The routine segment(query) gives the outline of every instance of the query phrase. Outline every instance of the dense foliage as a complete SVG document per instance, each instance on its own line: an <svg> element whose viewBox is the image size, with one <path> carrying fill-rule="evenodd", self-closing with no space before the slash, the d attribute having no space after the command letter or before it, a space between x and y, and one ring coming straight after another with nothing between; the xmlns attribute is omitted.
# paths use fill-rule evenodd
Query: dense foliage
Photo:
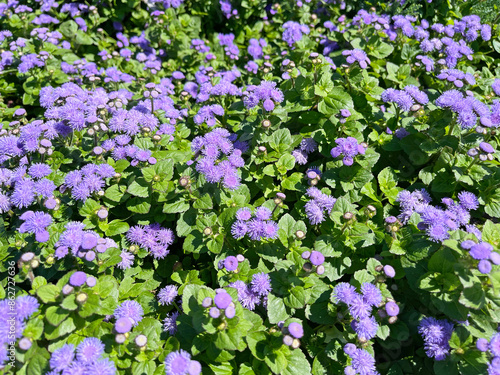
<svg viewBox="0 0 500 375"><path fill-rule="evenodd" d="M373 3L358 1L310 0L269 3L264 0L104 0L91 3L48 0L11 0L0 4L0 272L0 364L6 374L49 375L314 374L383 375L418 374L500 374L500 155L498 150L500 121L500 8L496 0Z"/></svg>

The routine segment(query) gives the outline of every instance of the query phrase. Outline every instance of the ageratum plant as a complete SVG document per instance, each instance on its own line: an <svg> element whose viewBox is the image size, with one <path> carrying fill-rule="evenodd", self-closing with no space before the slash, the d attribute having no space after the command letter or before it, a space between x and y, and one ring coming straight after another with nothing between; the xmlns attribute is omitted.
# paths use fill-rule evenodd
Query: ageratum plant
<svg viewBox="0 0 500 375"><path fill-rule="evenodd" d="M442 374L459 375L500 374L500 134L500 5L494 0L445 1L281 1L109 0L82 2L47 0L13 0L0 5L0 373L24 375L241 375L262 374L365 375Z"/></svg>

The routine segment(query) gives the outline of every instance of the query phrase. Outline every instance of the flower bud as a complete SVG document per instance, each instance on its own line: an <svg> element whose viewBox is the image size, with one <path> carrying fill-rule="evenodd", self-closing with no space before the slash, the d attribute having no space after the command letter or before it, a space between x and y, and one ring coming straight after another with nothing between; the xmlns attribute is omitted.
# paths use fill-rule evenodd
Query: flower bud
<svg viewBox="0 0 500 375"><path fill-rule="evenodd" d="M393 324L397 322L398 318L397 316L393 316L388 319L389 324Z"/></svg>
<svg viewBox="0 0 500 375"><path fill-rule="evenodd" d="M300 230L297 230L295 233L296 238L300 240L304 239L306 235L304 231Z"/></svg>
<svg viewBox="0 0 500 375"><path fill-rule="evenodd" d="M62 291L63 295L68 295L72 293L74 289L71 285L67 284L63 286Z"/></svg>
<svg viewBox="0 0 500 375"><path fill-rule="evenodd" d="M18 344L20 349L25 351L30 349L31 345L32 347L32 343L31 339L27 338L28 337L23 337L19 342Z"/></svg>
<svg viewBox="0 0 500 375"><path fill-rule="evenodd" d="M147 342L147 337L145 335L141 334L135 338L135 342L137 346L142 347L146 346Z"/></svg>
<svg viewBox="0 0 500 375"><path fill-rule="evenodd" d="M117 334L115 337L115 342L119 344L123 344L126 340L126 336L123 334Z"/></svg>
<svg viewBox="0 0 500 375"><path fill-rule="evenodd" d="M271 121L267 119L264 119L262 122L262 127L267 129L268 128L271 126Z"/></svg>
<svg viewBox="0 0 500 375"><path fill-rule="evenodd" d="M185 187L189 185L189 177L185 176L182 176L179 180L179 185L183 187Z"/></svg>
<svg viewBox="0 0 500 375"><path fill-rule="evenodd" d="M33 269L38 267L40 264L40 263L37 259L33 259L30 264L31 268L33 268Z"/></svg>
<svg viewBox="0 0 500 375"><path fill-rule="evenodd" d="M205 236L209 236L212 235L213 232L211 227L205 227L203 231L203 232Z"/></svg>
<svg viewBox="0 0 500 375"><path fill-rule="evenodd" d="M290 335L287 335L283 336L283 344L289 346L291 346L292 345L294 340L293 337L289 336Z"/></svg>
<svg viewBox="0 0 500 375"><path fill-rule="evenodd" d="M77 294L76 298L76 302L80 304L82 304L86 302L88 298L88 295L86 293L82 292L81 292Z"/></svg>
<svg viewBox="0 0 500 375"><path fill-rule="evenodd" d="M307 272L311 272L313 267L311 263L307 262L303 265L303 270Z"/></svg>
<svg viewBox="0 0 500 375"><path fill-rule="evenodd" d="M325 267L323 265L319 265L318 267L317 265L316 272L319 275L323 275L325 272Z"/></svg>
<svg viewBox="0 0 500 375"><path fill-rule="evenodd" d="M32 252L26 252L28 253L24 253L21 257L21 261L26 263L31 261L35 256L36 255Z"/></svg>
<svg viewBox="0 0 500 375"><path fill-rule="evenodd" d="M300 347L300 340L295 338L290 346L291 348L296 349Z"/></svg>
<svg viewBox="0 0 500 375"><path fill-rule="evenodd" d="M350 212L346 212L343 216L343 217L345 220L349 220L353 219L354 215Z"/></svg>

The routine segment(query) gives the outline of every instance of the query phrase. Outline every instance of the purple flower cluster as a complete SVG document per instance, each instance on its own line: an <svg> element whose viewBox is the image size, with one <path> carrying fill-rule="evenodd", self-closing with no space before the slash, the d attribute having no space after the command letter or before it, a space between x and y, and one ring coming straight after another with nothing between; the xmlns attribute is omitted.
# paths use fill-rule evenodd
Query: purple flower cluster
<svg viewBox="0 0 500 375"><path fill-rule="evenodd" d="M153 255L155 259L163 259L169 252L168 248L173 242L175 238L173 231L170 229L161 227L159 223L155 223L144 226L140 225L131 227L128 231L126 235L127 240L148 250Z"/></svg>
<svg viewBox="0 0 500 375"><path fill-rule="evenodd" d="M71 189L72 197L77 200L80 200L84 202L93 194L103 190L105 186L106 178L112 178L115 174L115 170L110 164L87 164L79 170L70 171L65 177L64 182L64 187Z"/></svg>
<svg viewBox="0 0 500 375"><path fill-rule="evenodd" d="M165 367L166 375L200 375L202 371L201 364L197 361L191 359L191 355L187 352L181 349L180 350L169 353L165 359Z"/></svg>
<svg viewBox="0 0 500 375"><path fill-rule="evenodd" d="M83 258L88 261L92 261L96 258L96 253L102 253L111 248L118 248L117 242L109 238L101 238L98 234L93 231L88 230L84 230L85 224L78 222L70 222L65 225L65 230L61 235L55 245L55 256L57 259L61 259L67 255L70 251L73 256Z"/></svg>
<svg viewBox="0 0 500 375"><path fill-rule="evenodd" d="M366 282L361 285L361 294L357 292L355 287L345 282L341 282L335 287L332 294L333 299L337 303L341 302L345 303L348 307L349 312L353 319L351 323L351 327L355 332L361 342L365 342L375 337L377 331L379 326L374 316L372 316L372 308L382 305L383 298L381 293L377 286ZM389 309L391 312L390 316L396 316L399 312L399 307L394 302L395 307L389 304ZM386 303L385 310L388 308Z"/></svg>
<svg viewBox="0 0 500 375"><path fill-rule="evenodd" d="M351 50L346 50L342 51L342 55L347 57L346 59L347 63L352 64L356 62L358 62L359 66L363 69L366 69L367 67L371 62L367 55L363 50L358 49L355 49Z"/></svg>
<svg viewBox="0 0 500 375"><path fill-rule="evenodd" d="M230 294L226 290L222 289L217 289L216 294L214 298L206 297L202 302L202 306L209 309L209 316L214 319L220 318L222 310L224 312L224 316L228 319L234 318L236 314L235 305Z"/></svg>
<svg viewBox="0 0 500 375"><path fill-rule="evenodd" d="M245 96L243 100L246 107L250 109L256 107L261 100L263 103L263 108L267 111L273 111L275 107L276 103L280 103L284 100L284 96L282 91L275 86L277 86L276 82L266 81L262 81L259 86L252 85L247 87L247 91Z"/></svg>
<svg viewBox="0 0 500 375"><path fill-rule="evenodd" d="M432 317L429 317L422 319L419 325L418 330L424 341L424 347L427 357L434 358L438 361L444 360L449 353L450 349L449 342L454 329L453 324L446 320L438 320Z"/></svg>
<svg viewBox="0 0 500 375"><path fill-rule="evenodd" d="M235 35L231 33L232 34L219 34L218 36L220 45L224 47L225 54L232 60L238 60L240 51L236 44L234 44Z"/></svg>
<svg viewBox="0 0 500 375"><path fill-rule="evenodd" d="M487 354L491 355L491 358L488 364L488 375L496 375L500 374L500 333L495 333L489 341L484 338L479 338L476 343L476 346L478 350Z"/></svg>
<svg viewBox="0 0 500 375"><path fill-rule="evenodd" d="M308 26L299 23L294 21L288 21L283 24L284 33L283 31L282 37L283 41L287 43L291 47L297 42L301 40L304 34L309 34L310 30Z"/></svg>
<svg viewBox="0 0 500 375"><path fill-rule="evenodd" d="M254 218L252 218L252 211L248 208L242 208L237 211L236 216L236 220L232 225L231 230L232 236L236 239L241 239L247 235L251 240L256 241L264 239L274 239L277 237L279 228L277 223L271 219L273 213L267 208L262 206L255 209L254 214Z"/></svg>
<svg viewBox="0 0 500 375"><path fill-rule="evenodd" d="M325 258L323 254L319 251L313 250L312 252L310 251L306 251L302 252L301 257L304 259L309 261L310 265L316 267L316 272L319 276L320 275L324 274L325 270L325 268L323 265L324 261L325 263ZM305 270L309 271L309 270L313 271L311 266L305 268Z"/></svg>
<svg viewBox="0 0 500 375"><path fill-rule="evenodd" d="M382 93L381 98L385 103L392 102L394 103L405 112L409 112L416 103L423 105L427 104L429 100L427 95L415 86L409 85L404 88L404 90L399 90L390 88L386 90Z"/></svg>
<svg viewBox="0 0 500 375"><path fill-rule="evenodd" d="M337 146L331 149L330 153L333 158L337 158L338 156L343 155L343 164L347 166L351 166L354 161L354 157L359 154L364 155L366 150L366 149L362 144L358 144L358 141L353 137L348 137L346 138L339 138L335 140Z"/></svg>
<svg viewBox="0 0 500 375"><path fill-rule="evenodd" d="M431 199L425 188L411 192L404 190L399 193L397 199L401 206L401 214L397 217L404 225L415 211L420 215L421 221L418 225L419 230L425 230L430 240L437 242L441 242L449 238L449 232L464 227L469 230L470 212L468 211L477 209L479 206L478 198L472 193L468 192L461 192L458 196L459 201L458 203L450 198L443 198L442 203L446 206L446 210L430 204Z"/></svg>
<svg viewBox="0 0 500 375"><path fill-rule="evenodd" d="M314 139L310 138L303 138L298 148L291 152L295 159L297 163L301 165L305 165L307 163L309 154L315 152L317 149L317 143Z"/></svg>
<svg viewBox="0 0 500 375"><path fill-rule="evenodd" d="M24 295L26 296L18 296L15 300L7 299L0 300L0 368L8 359L8 346L13 346L12 342L22 337L26 325L25 321L38 310L39 304L36 298L32 296Z"/></svg>
<svg viewBox="0 0 500 375"><path fill-rule="evenodd" d="M116 374L116 368L114 362L107 358L103 357L105 346L98 338L92 337L85 338L75 349L74 344L66 344L52 353L49 363L51 370L50 374L82 374L89 374L112 375Z"/></svg>
<svg viewBox="0 0 500 375"><path fill-rule="evenodd" d="M130 320L132 326L137 326L139 322L143 319L144 312L142 307L137 301L131 300L126 300L121 303L114 311L114 316L117 320L117 321L123 318Z"/></svg>
<svg viewBox="0 0 500 375"><path fill-rule="evenodd" d="M325 210L328 216L331 212L336 201L336 198L323 193L319 189L315 187L311 187L306 190L306 195L312 199L305 204L305 211L310 223L313 225L317 225L325 220Z"/></svg>
<svg viewBox="0 0 500 375"><path fill-rule="evenodd" d="M267 307L267 300L268 294L272 291L271 280L269 275L265 273L258 273L253 275L250 283L248 284L240 280L230 283L229 286L235 288L238 293L238 299L242 306L250 310L254 310L256 306L261 304L265 307Z"/></svg>
<svg viewBox="0 0 500 375"><path fill-rule="evenodd" d="M470 85L475 85L476 81L474 75L469 73L465 73L457 69L443 69L437 77L437 78L441 80L445 80L453 83L455 87L460 88L464 86L464 82Z"/></svg>
<svg viewBox="0 0 500 375"><path fill-rule="evenodd" d="M226 0L220 0L219 2L221 10L221 11L225 16L228 19L232 17L232 16L236 16L238 15L238 11L236 9L232 9L232 6L230 1Z"/></svg>
<svg viewBox="0 0 500 375"><path fill-rule="evenodd" d="M472 240L466 240L461 243L461 248L468 250L472 258L479 261L477 266L479 271L484 274L489 274L492 269L492 263L495 265L500 265L500 254L494 251L493 247L490 243L482 241L478 243Z"/></svg>
<svg viewBox="0 0 500 375"><path fill-rule="evenodd" d="M258 40L254 38L253 38L249 40L248 53L255 60L263 58L263 50L262 48L267 46L267 42L263 39L262 38Z"/></svg>
<svg viewBox="0 0 500 375"><path fill-rule="evenodd" d="M168 313L163 322L163 327L164 331L168 333L172 336L176 334L177 330L177 319L179 315L179 311L175 311L170 313Z"/></svg>
<svg viewBox="0 0 500 375"><path fill-rule="evenodd" d="M238 143L234 143L236 136L235 134L231 135L226 129L218 128L203 136L199 136L192 140L191 148L197 159L196 170L204 175L207 181L211 183L223 182L224 187L232 190L240 186L240 178L237 173L238 168L244 166L245 163L241 155L244 150L243 144Z"/></svg>
<svg viewBox="0 0 500 375"><path fill-rule="evenodd" d="M212 127L216 124L216 120L215 115L220 116L224 116L224 110L222 106L218 104L202 106L198 112L193 119L196 125L200 125L206 122L207 126Z"/></svg>
<svg viewBox="0 0 500 375"><path fill-rule="evenodd" d="M379 375L375 367L375 360L371 354L366 350L357 348L355 344L349 343L344 346L343 352L348 355L351 360L351 365L346 367L344 370L345 375L354 375L358 374L363 375Z"/></svg>
<svg viewBox="0 0 500 375"><path fill-rule="evenodd" d="M32 211L25 211L19 218L25 222L20 226L19 231L21 233L30 233L35 234L35 237L38 242L47 242L49 239L49 233L46 228L52 223L52 218L49 214L39 211L34 212Z"/></svg>
<svg viewBox="0 0 500 375"><path fill-rule="evenodd" d="M498 116L500 116L500 108L493 108L495 112L491 112L489 106L470 95L464 96L459 90L447 90L438 99L437 97L435 104L442 108L448 108L457 114L457 122L461 125L462 129L469 129L475 127L478 119L479 118L481 125L488 127L500 125L500 121L495 125L491 118L493 114L495 123Z"/></svg>
<svg viewBox="0 0 500 375"><path fill-rule="evenodd" d="M245 259L244 255L239 254L236 256L228 256L224 259L219 262L219 269L225 269L230 272L235 271L238 269L238 265L239 263L244 261Z"/></svg>

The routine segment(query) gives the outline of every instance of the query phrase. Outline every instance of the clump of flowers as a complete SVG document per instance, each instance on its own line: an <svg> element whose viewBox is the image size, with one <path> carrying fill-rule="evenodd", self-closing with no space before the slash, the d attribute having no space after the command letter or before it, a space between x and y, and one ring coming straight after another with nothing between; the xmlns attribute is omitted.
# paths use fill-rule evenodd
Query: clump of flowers
<svg viewBox="0 0 500 375"><path fill-rule="evenodd" d="M80 200L84 202L93 194L103 190L105 183L105 179L113 177L115 174L114 168L108 164L102 164L98 165L94 164L88 164L79 170L75 170L68 173L64 180L64 187L71 189L72 197L77 200Z"/></svg>
<svg viewBox="0 0 500 375"><path fill-rule="evenodd" d="M171 229L162 227L157 223L144 226L139 225L131 227L126 234L127 239L132 243L147 249L156 259L163 259L169 252L168 248L173 242L175 238L173 231Z"/></svg>
<svg viewBox="0 0 500 375"><path fill-rule="evenodd" d="M354 49L352 50L346 50L342 51L342 55L347 57L346 59L347 63L352 64L356 62L358 62L359 66L363 69L366 69L371 62L367 55L363 50L359 49Z"/></svg>
<svg viewBox="0 0 500 375"><path fill-rule="evenodd" d="M206 297L202 302L202 306L209 309L209 316L214 319L221 317L221 310L227 319L233 319L236 313L235 305L230 294L226 290L222 289L217 289L216 294L214 298Z"/></svg>
<svg viewBox="0 0 500 375"><path fill-rule="evenodd" d="M238 188L241 184L239 176L237 172L239 167L243 167L245 163L242 157L244 149L242 144L233 143L236 139L236 135L232 135L225 129L219 128L213 130L203 136L199 136L193 139L191 146L192 151L195 152L195 158L197 159L196 170L204 175L207 181L213 183L222 182L225 187L232 190Z"/></svg>
<svg viewBox="0 0 500 375"><path fill-rule="evenodd" d="M25 321L39 309L39 301L33 296L24 295L26 296L19 296L13 300L7 299L0 300L0 366L1 368L8 358L8 347L13 345L12 342L22 337L25 326L26 326Z"/></svg>
<svg viewBox="0 0 500 375"><path fill-rule="evenodd" d="M479 351L484 352L491 356L490 360L488 364L488 375L495 375L499 374L500 367L498 359L500 358L500 333L495 333L489 341L484 338L479 338L476 343L476 346Z"/></svg>
<svg viewBox="0 0 500 375"><path fill-rule="evenodd" d="M236 256L228 256L224 259L220 261L218 265L219 269L225 269L230 272L236 271L238 269L238 265L239 263L244 261L245 259L244 255L239 254Z"/></svg>
<svg viewBox="0 0 500 375"><path fill-rule="evenodd" d="M264 109L269 112L274 110L276 103L280 103L284 100L284 96L282 91L275 86L277 86L276 82L266 81L262 81L259 86L252 85L247 87L247 91L246 95L243 100L246 107L250 109L256 107L262 100Z"/></svg>
<svg viewBox="0 0 500 375"><path fill-rule="evenodd" d="M330 153L333 158L337 158L338 156L343 155L343 164L347 166L351 166L354 161L354 157L359 154L364 155L366 150L365 146L357 143L359 142L353 137L348 137L346 138L339 138L335 140L337 146L331 149Z"/></svg>
<svg viewBox="0 0 500 375"><path fill-rule="evenodd" d="M489 274L492 269L492 263L496 265L500 265L500 254L494 251L493 247L490 243L482 241L478 243L472 240L466 240L461 243L461 248L468 250L472 258L479 261L477 266L479 271L484 274Z"/></svg>
<svg viewBox="0 0 500 375"><path fill-rule="evenodd" d="M310 138L304 138L301 142L298 149L296 149L292 151L292 155L295 159L298 164L302 165L306 164L308 160L307 157L310 153L312 153L317 150L317 143L314 139Z"/></svg>
<svg viewBox="0 0 500 375"><path fill-rule="evenodd" d="M288 21L283 24L284 31L282 35L282 39L291 47L297 42L302 39L303 34L309 34L310 30L308 26L299 23L294 21Z"/></svg>
<svg viewBox="0 0 500 375"><path fill-rule="evenodd" d="M449 238L449 231L456 230L463 226L467 231L471 230L469 225L470 217L469 211L477 209L479 206L478 198L472 193L468 192L462 192L458 195L459 203L450 198L443 198L442 201L446 208L444 209L431 205L431 199L425 188L411 192L404 190L399 193L397 199L400 203L401 207L401 214L397 217L404 225L415 211L421 216L421 221L418 225L419 230L425 230L431 240L437 242L441 242Z"/></svg>
<svg viewBox="0 0 500 375"><path fill-rule="evenodd" d="M132 327L137 326L139 322L143 319L144 311L141 305L137 301L131 300L126 300L121 303L114 311L114 316L116 319L115 326L115 330L119 333L125 333L130 331Z"/></svg>
<svg viewBox="0 0 500 375"><path fill-rule="evenodd" d="M459 90L449 90L444 92L441 96L436 99L435 103L438 107L451 109L457 116L457 123L464 129L469 129L475 127L479 118L481 124L485 126L492 126L490 107L472 96L464 96Z"/></svg>
<svg viewBox="0 0 500 375"><path fill-rule="evenodd" d="M267 296L272 290L270 275L262 272L253 275L250 283L248 284L240 280L230 283L229 286L235 288L238 293L238 299L242 306L250 310L254 310L256 306L262 304L265 308L267 305Z"/></svg>
<svg viewBox="0 0 500 375"><path fill-rule="evenodd" d="M52 372L46 374L58 373L73 374L81 373L109 375L114 375L116 372L116 367L113 361L108 358L103 357L105 346L98 338L90 337L85 339L76 347L72 344L66 344L52 353L49 363Z"/></svg>
<svg viewBox="0 0 500 375"><path fill-rule="evenodd" d="M329 216L337 199L333 197L321 192L317 187L311 187L306 190L306 195L312 199L305 204L305 211L310 223L316 225L324 221L325 219L325 210Z"/></svg>
<svg viewBox="0 0 500 375"><path fill-rule="evenodd" d="M215 115L220 116L224 116L224 110L222 106L217 104L209 105L201 107L197 114L193 117L195 124L200 125L205 122L209 127L213 127L216 123Z"/></svg>
<svg viewBox="0 0 500 375"><path fill-rule="evenodd" d="M304 330L302 324L295 322L290 322L286 328L284 322L280 322L277 326L281 326L282 333L284 334L283 339L283 343L291 348L296 349L300 346L300 340L304 335Z"/></svg>
<svg viewBox="0 0 500 375"><path fill-rule="evenodd" d="M426 317L420 322L418 330L424 341L424 346L427 357L434 358L439 361L444 360L449 353L450 349L449 341L454 330L453 324L446 320L438 320L432 317Z"/></svg>
<svg viewBox="0 0 500 375"><path fill-rule="evenodd" d="M173 285L167 285L158 292L157 297L158 301L160 305L171 305L174 301L178 294L177 286Z"/></svg>
<svg viewBox="0 0 500 375"><path fill-rule="evenodd" d="M351 361L350 366L347 366L344 371L346 375L354 375L358 374L363 375L376 375L380 374L376 371L375 364L375 360L369 352L364 349L359 349L353 343L349 343L344 346L344 351L349 357Z"/></svg>
<svg viewBox="0 0 500 375"><path fill-rule="evenodd" d="M454 83L452 84L458 88L464 87L464 83L471 85L475 85L476 81L474 75L469 73L465 73L457 69L443 69L437 77L437 78L441 80L445 80Z"/></svg>
<svg viewBox="0 0 500 375"><path fill-rule="evenodd" d="M231 228L232 236L236 239L240 239L246 236L255 241L266 239L275 239L277 236L279 227L275 221L271 220L272 212L268 208L261 206L261 207L256 208L252 216L252 211L248 208L242 208L237 211L236 215L236 219Z"/></svg>
<svg viewBox="0 0 500 375"><path fill-rule="evenodd" d="M316 273L319 275L323 275L325 271L325 267L323 265L325 258L324 256L321 252L314 250L312 252L308 251L305 251L301 254L302 258L310 261L303 267L307 271L312 271L313 267L312 268L313 265L316 269Z"/></svg>
<svg viewBox="0 0 500 375"><path fill-rule="evenodd" d="M394 102L405 112L412 110L415 102L422 105L427 104L429 100L427 95L415 86L409 85L404 88L404 90L399 90L390 88L386 90L382 93L381 97L384 102Z"/></svg>
<svg viewBox="0 0 500 375"><path fill-rule="evenodd" d="M26 233L26 232L35 234L35 237L38 242L47 242L49 239L49 233L46 229L52 222L52 218L49 214L39 211L34 212L32 211L25 211L19 218L25 222L20 226L19 231L21 233Z"/></svg>
<svg viewBox="0 0 500 375"><path fill-rule="evenodd" d="M202 370L201 364L197 361L191 359L191 355L187 352L181 349L180 350L169 353L165 359L165 369L166 375L197 375L201 374Z"/></svg>
<svg viewBox="0 0 500 375"><path fill-rule="evenodd" d="M61 259L66 256L70 251L73 256L83 258L88 261L92 261L96 258L96 253L103 253L110 248L119 248L115 241L110 238L101 238L95 231L85 230L85 224L78 222L70 222L65 225L65 230L61 235L55 245L55 257Z"/></svg>

